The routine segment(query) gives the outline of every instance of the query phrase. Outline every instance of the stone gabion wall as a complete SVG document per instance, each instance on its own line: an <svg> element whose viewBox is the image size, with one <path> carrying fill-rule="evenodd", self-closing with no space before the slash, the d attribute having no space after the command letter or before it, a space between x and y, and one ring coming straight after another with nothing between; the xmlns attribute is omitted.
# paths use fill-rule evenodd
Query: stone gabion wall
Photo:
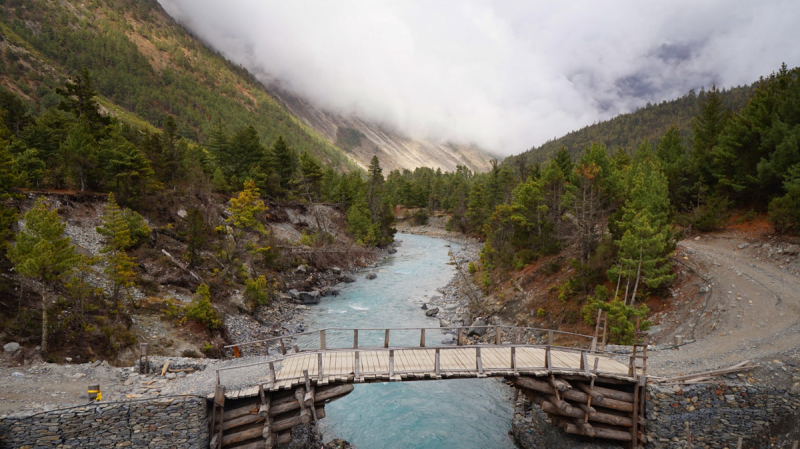
<svg viewBox="0 0 800 449"><path fill-rule="evenodd" d="M791 447L791 440L797 439L798 413L800 409L800 396L788 390L762 385L751 385L736 383L715 383L703 385L660 386L649 384L648 390L646 434L649 440L648 448L684 448L686 443L686 424L688 422L694 448L735 448L739 437L744 437L744 448L777 447Z"/></svg>
<svg viewBox="0 0 800 449"><path fill-rule="evenodd" d="M109 448L113 447L152 448L208 448L208 425L205 399L195 397L154 399L150 401L106 404L101 403L46 412L12 415L0 420L0 447L17 448Z"/></svg>

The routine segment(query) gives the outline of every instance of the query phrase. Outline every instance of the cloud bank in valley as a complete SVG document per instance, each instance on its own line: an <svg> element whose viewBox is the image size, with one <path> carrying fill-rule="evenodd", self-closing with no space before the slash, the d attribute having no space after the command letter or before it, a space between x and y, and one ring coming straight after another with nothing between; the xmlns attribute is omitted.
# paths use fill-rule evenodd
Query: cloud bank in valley
<svg viewBox="0 0 800 449"><path fill-rule="evenodd" d="M782 61L791 66L800 65L800 9L793 1L681 1L659 2L619 1L546 2L442 0L355 1L159 0L168 13L235 63L242 64L265 82L277 82L322 108L375 121L412 137L476 144L499 155L514 154L574 130L645 105L681 96L693 88L747 84L778 69Z"/></svg>

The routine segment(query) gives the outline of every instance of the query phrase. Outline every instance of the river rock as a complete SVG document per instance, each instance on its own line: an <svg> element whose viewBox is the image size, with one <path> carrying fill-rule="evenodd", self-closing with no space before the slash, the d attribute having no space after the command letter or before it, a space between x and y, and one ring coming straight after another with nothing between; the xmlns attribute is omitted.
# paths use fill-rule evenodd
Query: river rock
<svg viewBox="0 0 800 449"><path fill-rule="evenodd" d="M438 313L440 309L436 307L431 309L430 309L425 312L426 316L434 316Z"/></svg>
<svg viewBox="0 0 800 449"><path fill-rule="evenodd" d="M343 274L341 278L342 282L349 283L355 282L355 277L350 274L346 273L344 274Z"/></svg>
<svg viewBox="0 0 800 449"><path fill-rule="evenodd" d="M371 280L375 279L377 278L377 274L372 272L367 274L366 279Z"/></svg>
<svg viewBox="0 0 800 449"><path fill-rule="evenodd" d="M321 296L319 291L312 291L310 292L299 292L299 297L303 304L307 305L310 304L319 304L320 300L320 296Z"/></svg>
<svg viewBox="0 0 800 449"><path fill-rule="evenodd" d="M426 310L428 309L428 307L427 303L423 303L421 307L421 309Z"/></svg>
<svg viewBox="0 0 800 449"><path fill-rule="evenodd" d="M487 328L481 326L485 326L488 324L482 319L478 317L472 324L468 332L467 336L477 336L481 337L487 332Z"/></svg>
<svg viewBox="0 0 800 449"><path fill-rule="evenodd" d="M388 248L387 252L390 254L396 254L397 252L398 251L394 248L390 247L391 248Z"/></svg>
<svg viewBox="0 0 800 449"><path fill-rule="evenodd" d="M298 290L294 289L290 289L289 292L288 292L291 297L291 299L298 299L300 294Z"/></svg>
<svg viewBox="0 0 800 449"><path fill-rule="evenodd" d="M340 273L342 272L341 268L334 266L335 267L331 267L331 272L336 275L342 274Z"/></svg>
<svg viewBox="0 0 800 449"><path fill-rule="evenodd" d="M4 351L8 353L14 353L20 349L20 344L16 342L12 342L5 344L3 347Z"/></svg>
<svg viewBox="0 0 800 449"><path fill-rule="evenodd" d="M307 271L307 269L306 265L302 264L295 269L295 272L304 273L308 272Z"/></svg>

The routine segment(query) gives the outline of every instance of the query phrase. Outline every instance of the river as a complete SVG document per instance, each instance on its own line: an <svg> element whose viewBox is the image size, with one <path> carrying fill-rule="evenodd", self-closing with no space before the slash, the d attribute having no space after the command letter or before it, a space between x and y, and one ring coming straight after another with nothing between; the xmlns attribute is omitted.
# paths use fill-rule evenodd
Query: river
<svg viewBox="0 0 800 449"><path fill-rule="evenodd" d="M496 378L359 384L351 394L326 406L326 418L322 421L325 440L342 437L360 449L406 448L431 449L447 448L468 449L515 448L509 432L513 409L510 390ZM384 260L375 270L377 279L365 280L366 271L357 276L357 281L344 287L338 297L325 297L318 306L312 306L306 321L307 329L332 328L438 327L438 319L425 316L420 307L423 300L439 294L436 289L447 284L456 271L449 263L448 251L460 248L458 244L435 238L399 233L396 238L402 241L397 253ZM419 345L419 332L392 332L391 345ZM327 337L328 347L346 347L352 344L352 332L331 332ZM383 344L384 332L361 332L358 344L365 346L379 346ZM427 332L428 346L438 344L446 338L443 332Z"/></svg>

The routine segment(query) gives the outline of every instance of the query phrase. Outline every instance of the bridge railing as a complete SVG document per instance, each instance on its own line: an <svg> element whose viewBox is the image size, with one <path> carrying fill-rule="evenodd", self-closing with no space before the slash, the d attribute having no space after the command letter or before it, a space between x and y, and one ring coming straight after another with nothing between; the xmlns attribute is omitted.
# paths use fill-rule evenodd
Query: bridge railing
<svg viewBox="0 0 800 449"><path fill-rule="evenodd" d="M391 335L415 333L419 336L419 347L428 347L426 336L435 331L456 334L456 347L465 345L467 336L472 330L483 329L485 333L490 335L490 340L494 345L519 344L525 341L534 342L536 337L547 336L547 346L574 347L576 345L556 345L555 341L556 337L569 337L573 339L583 340L582 345L593 352L597 350L597 337L558 330L529 327L501 326L485 326L432 327L369 328L327 328L271 338L223 346L228 356L230 350L235 358L241 357L242 349L253 346L264 347L264 355L269 355L269 347L277 347L282 356L288 354L291 350L296 353L301 351L316 350L374 348L391 348ZM379 332L383 334L383 346L365 346L363 337L368 333ZM347 346L336 346L329 343L337 341L329 338L334 334L352 334L352 347L349 342L350 335L346 337L348 341ZM289 345L299 337L309 337L301 349L300 344Z"/></svg>
<svg viewBox="0 0 800 449"><path fill-rule="evenodd" d="M466 326L447 328L329 328L227 346L238 357L241 353L239 347L253 345L280 345L281 357L271 360L216 369L218 384L221 372L257 366L269 365L269 380L272 385L280 381L301 381L304 376L285 377L280 376L275 364L287 365L292 358L316 354L317 363L309 376L319 382L326 377L323 363L324 353L353 353L352 365L356 382L364 376L389 376L425 373L437 376L453 372L469 372L481 377L485 371L506 371L512 373L536 371L557 371L588 375L619 375L623 373L603 371L598 368L599 360L596 356L591 366L588 357L597 355L597 341L595 337L551 329L505 326ZM434 355L429 367L413 370L395 370L395 351L421 349L434 350ZM472 368L445 369L441 363L442 354L451 351L460 351L463 358L464 349L473 349L474 363ZM365 371L361 369L361 353L379 351L388 353L388 371ZM485 367L481 355L481 348L510 347L508 365ZM517 348L536 348L544 350L544 364L531 366L517 360ZM457 338L454 345L429 345L426 339L427 331L455 331ZM418 332L419 344L391 346L392 332ZM579 354L579 365L561 366L553 362L551 355L553 350ZM466 344L466 335L469 330L478 328L494 332L489 339L490 343L478 344ZM332 348L328 343L330 333L348 332L352 337L352 344ZM358 340L361 334L378 331L383 333L383 344L378 346L365 346ZM316 336L313 346L301 349L296 345L289 349L285 341L298 336ZM555 337L561 335L586 340L585 347L554 345ZM532 333L547 335L547 344L525 343L523 336ZM631 377L635 376L635 371L627 373Z"/></svg>

